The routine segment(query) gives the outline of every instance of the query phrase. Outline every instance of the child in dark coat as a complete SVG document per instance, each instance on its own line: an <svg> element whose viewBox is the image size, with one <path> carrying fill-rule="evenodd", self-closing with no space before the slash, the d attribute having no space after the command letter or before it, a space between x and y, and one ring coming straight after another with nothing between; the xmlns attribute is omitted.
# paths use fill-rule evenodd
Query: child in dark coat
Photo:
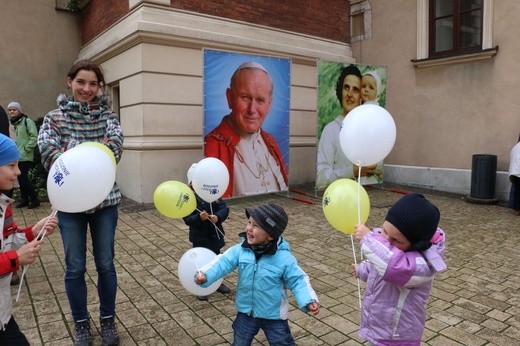
<svg viewBox="0 0 520 346"><path fill-rule="evenodd" d="M189 226L189 240L193 245L193 247L201 247L209 249L218 255L225 244L223 223L227 218L229 213L229 209L224 201L220 198L213 202L209 203L205 201L195 193L197 205L196 209L189 215L183 218L184 222ZM188 185L192 188L192 175L197 163L193 163L187 173L188 179ZM226 294L230 292L229 288L222 283L216 291ZM207 296L197 296L197 300L206 301Z"/></svg>

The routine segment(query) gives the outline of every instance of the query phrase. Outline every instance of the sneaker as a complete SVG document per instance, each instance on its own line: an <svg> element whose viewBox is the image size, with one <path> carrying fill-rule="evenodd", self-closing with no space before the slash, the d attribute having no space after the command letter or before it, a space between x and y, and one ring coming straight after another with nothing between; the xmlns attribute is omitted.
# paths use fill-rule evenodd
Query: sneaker
<svg viewBox="0 0 520 346"><path fill-rule="evenodd" d="M19 284L20 282L20 275L19 277L18 272L14 272L11 278L10 286L11 284L11 286L15 286Z"/></svg>
<svg viewBox="0 0 520 346"><path fill-rule="evenodd" d="M119 334L115 322L115 316L105 318L100 318L101 332L102 341L104 346L118 345L120 341Z"/></svg>
<svg viewBox="0 0 520 346"><path fill-rule="evenodd" d="M221 284L217 290L217 292L224 293L222 294L227 294L231 292L231 291L228 287L223 284Z"/></svg>
<svg viewBox="0 0 520 346"><path fill-rule="evenodd" d="M91 331L90 324L88 320L87 320L79 322L75 322L75 326L74 345L77 346L91 346L92 344L92 336Z"/></svg>
<svg viewBox="0 0 520 346"><path fill-rule="evenodd" d="M206 296L197 296L197 299L200 301L207 301L208 299L208 297Z"/></svg>
<svg viewBox="0 0 520 346"><path fill-rule="evenodd" d="M29 202L23 201L19 203L14 207L17 208L22 208L28 206L29 206Z"/></svg>

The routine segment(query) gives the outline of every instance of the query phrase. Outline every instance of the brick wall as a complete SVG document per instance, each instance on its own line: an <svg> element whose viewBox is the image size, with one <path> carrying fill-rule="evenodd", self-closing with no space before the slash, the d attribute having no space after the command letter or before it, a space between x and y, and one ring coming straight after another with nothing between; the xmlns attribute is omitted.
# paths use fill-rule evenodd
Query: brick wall
<svg viewBox="0 0 520 346"><path fill-rule="evenodd" d="M247 22L324 38L342 42L350 42L350 19L349 0L171 0L171 7L184 10ZM83 10L83 44L87 43L129 12L128 0L91 0Z"/></svg>
<svg viewBox="0 0 520 346"><path fill-rule="evenodd" d="M94 38L127 14L129 11L129 0L90 0L86 6L82 9L82 43L86 44Z"/></svg>
<svg viewBox="0 0 520 346"><path fill-rule="evenodd" d="M349 42L349 21L349 0L171 0L171 7L237 20L320 37L343 42Z"/></svg>

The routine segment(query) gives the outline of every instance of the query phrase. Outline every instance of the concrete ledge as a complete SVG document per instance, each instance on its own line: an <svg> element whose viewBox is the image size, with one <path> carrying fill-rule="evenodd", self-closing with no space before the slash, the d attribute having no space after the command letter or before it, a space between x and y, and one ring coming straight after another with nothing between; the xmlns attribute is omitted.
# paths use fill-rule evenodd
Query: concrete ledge
<svg viewBox="0 0 520 346"><path fill-rule="evenodd" d="M384 182L392 183L400 185L411 186L459 194L469 196L471 185L471 169L465 169L439 168L430 167L395 165L390 165L384 164ZM496 176L495 193L495 198L500 201L508 201L509 195L511 184L508 178L508 172L498 171Z"/></svg>

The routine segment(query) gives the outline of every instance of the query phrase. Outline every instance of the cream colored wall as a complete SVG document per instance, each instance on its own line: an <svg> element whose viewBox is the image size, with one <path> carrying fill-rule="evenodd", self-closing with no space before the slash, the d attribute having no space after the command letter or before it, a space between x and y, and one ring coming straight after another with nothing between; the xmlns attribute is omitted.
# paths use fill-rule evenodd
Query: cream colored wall
<svg viewBox="0 0 520 346"><path fill-rule="evenodd" d="M0 13L1 32L0 39L1 52L0 57L0 103L4 109L10 101L16 100L20 102L25 113L34 118L42 117L49 111L56 108L56 99L59 93L66 91L66 73L76 58L81 42L79 23L79 17L69 12L55 10L56 0L19 0L15 1L2 1Z"/></svg>
<svg viewBox="0 0 520 346"><path fill-rule="evenodd" d="M400 183L410 182L419 184L426 181L428 185L458 192L467 192L473 154L497 154L498 171L508 170L510 150L518 138L520 126L517 58L520 54L518 35L520 28L520 2L513 0L493 1L493 27L492 46L499 45L498 54L491 59L432 67L416 68L411 61L417 54L417 5L420 1L401 0L389 2L384 0L371 0L372 38L352 43L353 56L358 63L380 65L388 67L387 108L397 123L397 142L384 164L399 166L401 179L404 173L408 178ZM498 173L497 194L505 200L509 187L503 171ZM390 178L385 169L385 179Z"/></svg>
<svg viewBox="0 0 520 346"><path fill-rule="evenodd" d="M197 15L150 4L140 5L125 18L80 51L80 58L92 58L102 63L108 84L119 87L120 118L125 136L124 153L118 168L117 181L124 195L139 202L152 202L154 189L161 183L168 180L186 181L186 173L191 164L203 158L203 117L202 92L203 50L207 48L276 56L292 59L291 70L291 96L289 174L290 184L314 182L316 170L316 106L317 60L322 59L348 62L353 60L348 45L241 23L214 17Z"/></svg>

